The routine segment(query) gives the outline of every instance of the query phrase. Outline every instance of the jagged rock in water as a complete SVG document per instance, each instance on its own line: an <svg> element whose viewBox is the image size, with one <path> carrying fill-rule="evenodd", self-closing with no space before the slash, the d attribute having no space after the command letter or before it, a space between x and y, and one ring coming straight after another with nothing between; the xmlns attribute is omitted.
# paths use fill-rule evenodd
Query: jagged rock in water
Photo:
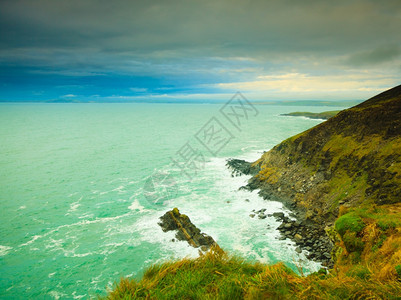
<svg viewBox="0 0 401 300"><path fill-rule="evenodd" d="M218 247L217 243L216 243L212 237L206 234L201 232L190 220L188 216L179 212L178 208L174 208L174 209L166 212L160 219L161 220L158 224L161 226L163 231L165 232L173 230L177 230L176 236L177 240L186 241L192 246L196 248L201 247L202 251L206 251L212 246Z"/></svg>

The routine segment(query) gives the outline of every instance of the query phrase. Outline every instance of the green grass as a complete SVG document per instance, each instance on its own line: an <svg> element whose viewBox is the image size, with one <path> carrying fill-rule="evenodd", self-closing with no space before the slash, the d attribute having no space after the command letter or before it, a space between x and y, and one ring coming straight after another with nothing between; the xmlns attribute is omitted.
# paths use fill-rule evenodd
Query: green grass
<svg viewBox="0 0 401 300"><path fill-rule="evenodd" d="M332 270L328 273L324 272L317 272L307 276L296 275L292 270L281 263L273 265L265 265L258 263L250 262L235 256L230 256L220 251L212 251L197 259L185 259L151 266L145 273L142 279L138 281L131 279L121 279L104 299L363 299L367 298L376 299L396 299L401 293L401 282L397 280L377 281L366 266L358 265L351 269L343 270Z"/></svg>
<svg viewBox="0 0 401 300"><path fill-rule="evenodd" d="M395 269L397 273L398 278L401 280L401 265L397 265L395 268Z"/></svg>
<svg viewBox="0 0 401 300"><path fill-rule="evenodd" d="M357 264L349 270L346 274L346 275L364 280L365 279L369 279L371 275L371 273L367 267L366 266Z"/></svg>
<svg viewBox="0 0 401 300"><path fill-rule="evenodd" d="M337 219L335 223L335 227L338 233L343 237L346 233L348 231L352 232L356 234L360 233L364 227L365 225L362 219L358 214L354 212L351 212L344 215Z"/></svg>
<svg viewBox="0 0 401 300"><path fill-rule="evenodd" d="M338 238L336 242L335 250L341 249L341 251L335 251L335 256L336 262L335 267L344 270L350 276L373 279L381 281L391 280L400 281L401 263L401 204L391 204L380 206L372 205L343 209L340 216L335 223L335 230L338 234Z"/></svg>

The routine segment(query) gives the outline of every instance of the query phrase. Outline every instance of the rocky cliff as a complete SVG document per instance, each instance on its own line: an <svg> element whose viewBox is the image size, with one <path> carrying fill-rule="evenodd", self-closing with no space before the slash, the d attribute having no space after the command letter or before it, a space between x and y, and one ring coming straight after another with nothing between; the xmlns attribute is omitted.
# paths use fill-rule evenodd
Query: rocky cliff
<svg viewBox="0 0 401 300"><path fill-rule="evenodd" d="M239 160L230 160L227 165L234 170L233 175L241 173L253 175L245 189L260 189L259 194L268 200L277 200L282 202L296 214L298 227L287 220L278 228L286 238L292 239L303 249L309 250L309 258L317 260L330 267L333 263L328 260L327 253L331 252L333 260L343 257L342 261L349 261L348 256L363 258L370 264L383 263L383 258L378 254L372 255L372 248L376 251L382 247L395 250L395 244L385 245L384 241L401 241L401 221L400 217L401 187L401 86L397 86L349 109L344 110L326 121L306 131L284 141L267 152L256 162L250 163ZM401 253L393 251L391 255L397 265L401 262Z"/></svg>
<svg viewBox="0 0 401 300"><path fill-rule="evenodd" d="M249 182L248 188L253 189L260 188L260 193L264 198L281 200L297 210L301 219L324 225L332 223L338 216L340 205L348 207L370 204L389 204L401 202L401 85L382 93L356 106L342 111L328 120L306 131L284 141L263 155L260 159L253 163L251 168L259 170Z"/></svg>

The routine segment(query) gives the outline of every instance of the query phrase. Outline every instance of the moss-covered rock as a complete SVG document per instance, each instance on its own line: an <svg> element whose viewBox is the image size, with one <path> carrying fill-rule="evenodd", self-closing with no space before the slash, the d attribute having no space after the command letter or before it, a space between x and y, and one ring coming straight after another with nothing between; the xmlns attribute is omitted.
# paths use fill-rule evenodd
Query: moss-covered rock
<svg viewBox="0 0 401 300"><path fill-rule="evenodd" d="M338 218L335 223L335 227L336 231L340 234L341 238L348 231L358 234L362 231L365 226L365 224L360 216L359 217L356 213L350 212Z"/></svg>

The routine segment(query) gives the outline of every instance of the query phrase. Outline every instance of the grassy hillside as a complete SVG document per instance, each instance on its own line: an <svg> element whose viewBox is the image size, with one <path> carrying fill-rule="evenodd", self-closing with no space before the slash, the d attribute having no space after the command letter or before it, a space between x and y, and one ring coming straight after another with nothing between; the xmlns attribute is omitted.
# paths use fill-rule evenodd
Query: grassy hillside
<svg viewBox="0 0 401 300"><path fill-rule="evenodd" d="M327 121L316 126L283 142L264 154L254 165L260 168L260 172L252 179L250 186L261 188L261 194L266 197L274 197L280 199L285 199L296 205L299 210L303 212L305 218L317 222L330 223L338 216L340 204L351 207L362 205L397 203L401 201L401 85L352 108L342 111Z"/></svg>
<svg viewBox="0 0 401 300"><path fill-rule="evenodd" d="M282 201L297 212L297 216L301 221L322 229L330 238L334 245L331 255L335 263L333 268L328 273L322 272L305 276L297 275L282 264L269 266L245 261L237 257L231 257L221 251L212 251L198 259L170 262L150 267L140 281L124 279L108 294L109 299L153 298L158 299L184 298L189 299L392 299L401 299L401 86L398 86L349 109L342 111L327 121L280 143L247 168L256 173L247 185L251 189L260 188L260 194L267 199L276 199Z"/></svg>

